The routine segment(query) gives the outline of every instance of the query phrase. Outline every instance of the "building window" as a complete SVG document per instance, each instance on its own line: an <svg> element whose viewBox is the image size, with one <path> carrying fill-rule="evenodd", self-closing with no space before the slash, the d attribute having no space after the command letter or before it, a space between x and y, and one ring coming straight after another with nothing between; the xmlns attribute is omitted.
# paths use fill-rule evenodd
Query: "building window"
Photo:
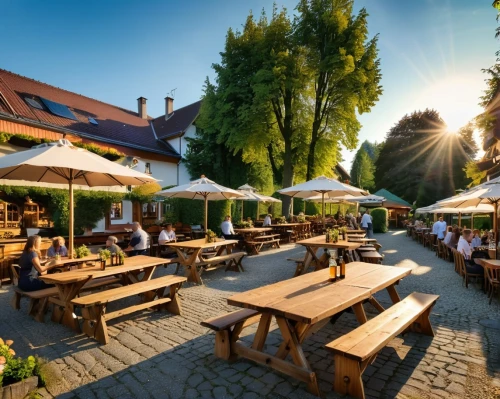
<svg viewBox="0 0 500 399"><path fill-rule="evenodd" d="M146 163L145 166L145 173L147 174L151 174L151 168L150 163Z"/></svg>
<svg viewBox="0 0 500 399"><path fill-rule="evenodd" d="M120 203L112 203L111 208L110 214L110 218L111 220L122 219L123 217L122 206L122 202L118 202Z"/></svg>

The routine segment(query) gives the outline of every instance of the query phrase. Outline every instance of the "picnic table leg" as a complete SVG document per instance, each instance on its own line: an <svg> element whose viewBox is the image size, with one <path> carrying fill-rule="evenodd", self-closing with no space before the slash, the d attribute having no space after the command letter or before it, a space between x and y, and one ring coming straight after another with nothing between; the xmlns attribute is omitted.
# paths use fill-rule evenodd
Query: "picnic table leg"
<svg viewBox="0 0 500 399"><path fill-rule="evenodd" d="M54 301L55 305L53 308L52 317L52 321L68 326L77 332L81 332L80 326L77 318L73 317L74 311L74 307L71 302L79 293L81 289L91 278L89 275L87 278L72 284L62 284L56 285L59 292L59 301Z"/></svg>
<svg viewBox="0 0 500 399"><path fill-rule="evenodd" d="M180 248L174 247L178 255L179 259L181 263L186 269L185 276L187 277L187 281L195 283L201 285L202 281L197 269L196 265L196 261L202 249L195 249L187 258L184 253Z"/></svg>
<svg viewBox="0 0 500 399"><path fill-rule="evenodd" d="M317 396L320 396L320 392L315 372L313 372L306 358L300 343L299 342L297 334L293 326L283 317L277 316L276 319L277 322L284 340L287 341L294 364L306 370L310 371L310 379L307 384L309 392Z"/></svg>
<svg viewBox="0 0 500 399"><path fill-rule="evenodd" d="M394 284L392 285L391 285L386 288L393 303L394 304L395 304L401 301L401 300L398 293L397 292Z"/></svg>
<svg viewBox="0 0 500 399"><path fill-rule="evenodd" d="M173 314L180 315L182 314L182 311L181 304L178 297L177 292L180 287L182 283L178 283L180 284L175 284L170 286L170 295L171 302L165 304L165 309L169 312Z"/></svg>
<svg viewBox="0 0 500 399"><path fill-rule="evenodd" d="M357 320L360 324L363 324L367 322L367 318L363 307L362 302L352 305L351 307L353 310Z"/></svg>
<svg viewBox="0 0 500 399"><path fill-rule="evenodd" d="M102 344L106 344L109 342L109 338L107 326L104 315L106 307L105 305L94 305L94 306L82 308L83 328L83 332L90 337L92 337Z"/></svg>
<svg viewBox="0 0 500 399"><path fill-rule="evenodd" d="M264 345L269 331L272 315L267 313L266 314L262 314L257 331L255 335L254 340L252 344L252 349L261 351Z"/></svg>
<svg viewBox="0 0 500 399"><path fill-rule="evenodd" d="M131 272L126 273L126 276L129 281L127 282L132 284L144 281L148 281L152 278L152 274L153 274L156 268L156 264L155 266L145 267L143 270ZM143 277L139 279L138 275L142 273L144 273Z"/></svg>

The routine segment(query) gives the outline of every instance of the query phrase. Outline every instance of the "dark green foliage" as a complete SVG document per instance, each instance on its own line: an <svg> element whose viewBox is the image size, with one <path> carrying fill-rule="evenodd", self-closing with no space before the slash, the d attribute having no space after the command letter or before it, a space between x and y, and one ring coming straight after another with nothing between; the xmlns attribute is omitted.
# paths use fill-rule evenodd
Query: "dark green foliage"
<svg viewBox="0 0 500 399"><path fill-rule="evenodd" d="M385 208L374 208L370 213L373 219L373 229L375 233L386 233L388 229L388 210Z"/></svg>
<svg viewBox="0 0 500 399"><path fill-rule="evenodd" d="M0 186L0 190L11 198L19 203L24 203L24 199L27 195L35 202L40 203L47 207L54 223L54 227L58 235L67 235L69 223L69 190L40 187L18 186ZM85 228L94 228L97 224L111 208L111 203L123 201L124 193L100 191L80 190L75 190L74 194L75 206L75 234L81 234Z"/></svg>
<svg viewBox="0 0 500 399"><path fill-rule="evenodd" d="M375 187L374 175L374 171L375 167L372 159L363 146L357 151L351 169L351 184L358 187L366 190L373 191Z"/></svg>
<svg viewBox="0 0 500 399"><path fill-rule="evenodd" d="M491 217L488 215L474 215L474 224L473 229L485 230L489 230L492 228L492 224Z"/></svg>
<svg viewBox="0 0 500 399"><path fill-rule="evenodd" d="M466 164L474 154L475 150L467 129L455 134L448 133L444 122L440 117L437 111L428 109L404 116L388 133L384 144L376 161L375 178L377 189L384 188L412 204L415 200L418 207L431 204L440 199L452 196L457 188L464 188L467 181L464 170Z"/></svg>

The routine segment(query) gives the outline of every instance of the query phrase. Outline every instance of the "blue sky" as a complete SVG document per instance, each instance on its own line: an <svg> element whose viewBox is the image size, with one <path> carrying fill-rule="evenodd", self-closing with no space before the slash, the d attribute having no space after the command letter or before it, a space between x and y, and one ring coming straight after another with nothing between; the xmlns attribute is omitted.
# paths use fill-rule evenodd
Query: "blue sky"
<svg viewBox="0 0 500 399"><path fill-rule="evenodd" d="M148 0L138 1L126 0L73 2L61 1L0 0L0 25L4 34L0 56L0 67L78 93L135 111L137 96L148 97L148 113L155 117L164 113L164 97L175 88L175 109L200 99L205 76L214 77L211 64L219 61L227 29L241 27L251 9L256 15L264 8L270 13L273 0L184 0ZM484 75L480 70L494 64L498 41L494 40L495 12L489 0L356 0L355 8L366 7L369 13L369 30L371 35L378 33L384 93L371 112L360 117L363 127L359 135L360 140L382 141L389 129L406 113L427 107L437 108L451 129L457 129L481 111L477 104L484 86ZM297 0L277 0L278 6L285 6L292 12ZM349 168L354 152L344 151L344 165Z"/></svg>

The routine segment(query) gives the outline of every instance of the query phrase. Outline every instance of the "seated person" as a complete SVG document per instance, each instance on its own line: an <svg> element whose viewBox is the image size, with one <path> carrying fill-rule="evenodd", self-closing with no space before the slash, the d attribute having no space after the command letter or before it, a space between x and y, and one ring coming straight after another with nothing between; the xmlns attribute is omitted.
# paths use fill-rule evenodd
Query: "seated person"
<svg viewBox="0 0 500 399"><path fill-rule="evenodd" d="M164 245L169 242L176 242L176 236L174 231L172 227L172 224L169 223L165 225L165 226L162 230L159 236L158 242L160 245Z"/></svg>
<svg viewBox="0 0 500 399"><path fill-rule="evenodd" d="M109 250L111 254L117 254L121 252L122 252L121 248L116 244L118 240L117 239L115 236L110 236L107 238L106 245L106 249L108 249Z"/></svg>
<svg viewBox="0 0 500 399"><path fill-rule="evenodd" d="M480 234L479 230L475 229L473 232L473 237L471 242L471 246L472 248L476 248L481 246L481 241Z"/></svg>
<svg viewBox="0 0 500 399"><path fill-rule="evenodd" d="M53 286L48 284L38 279L39 275L47 274L48 267L40 265L40 251L41 237L37 235L29 236L19 261L20 269L20 274L18 284L19 288L25 291L35 291L51 287Z"/></svg>
<svg viewBox="0 0 500 399"><path fill-rule="evenodd" d="M463 254L464 256L466 269L468 273L479 274L484 274L483 267L475 263L472 259L472 249L470 243L472 240L472 231L469 229L464 229L462 235L459 240L457 247L457 251Z"/></svg>
<svg viewBox="0 0 500 399"><path fill-rule="evenodd" d="M231 220L231 216L227 215L224 220L221 224L221 228L222 234L226 239L237 239L237 240L241 239L241 237L235 234L233 226Z"/></svg>
<svg viewBox="0 0 500 399"><path fill-rule="evenodd" d="M263 227L270 226L272 223L272 216L273 215L269 214L265 216L263 224Z"/></svg>
<svg viewBox="0 0 500 399"><path fill-rule="evenodd" d="M59 236L58 237L54 237L52 240L52 246L48 248L47 255L49 257L54 257L57 255L66 257L68 254L67 248L65 246L65 241L63 237Z"/></svg>
<svg viewBox="0 0 500 399"><path fill-rule="evenodd" d="M448 246L451 239L453 232L453 228L452 226L448 226L447 228L447 232L444 239L443 238L443 243Z"/></svg>
<svg viewBox="0 0 500 399"><path fill-rule="evenodd" d="M147 232L143 230L139 222L133 222L132 227L133 232L131 236L130 242L128 248L124 251L129 251L131 256L142 255L146 255L149 248L149 236Z"/></svg>
<svg viewBox="0 0 500 399"><path fill-rule="evenodd" d="M489 245L489 235L486 229L481 237L481 244L482 246L486 246Z"/></svg>

